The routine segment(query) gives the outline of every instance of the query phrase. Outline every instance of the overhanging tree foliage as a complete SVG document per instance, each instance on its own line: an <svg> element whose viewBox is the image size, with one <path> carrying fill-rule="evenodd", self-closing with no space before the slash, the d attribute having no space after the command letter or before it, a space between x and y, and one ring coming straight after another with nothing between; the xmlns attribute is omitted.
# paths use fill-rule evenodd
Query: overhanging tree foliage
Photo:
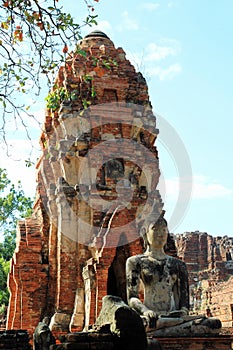
<svg viewBox="0 0 233 350"><path fill-rule="evenodd" d="M93 4L100 0L82 0L87 9L87 15L84 20L79 23L76 22L71 14L64 11L62 4L64 0L0 0L0 99L0 113L2 113L2 118L0 126L0 136L6 143L6 125L9 120L15 121L16 125L20 122L25 127L26 133L30 136L25 123L23 116L25 112L29 116L34 117L29 112L30 106L22 103L21 95L30 92L30 97L38 95L40 93L42 77L45 77L49 85L51 84L56 67L60 65L69 47L81 39L81 28L86 25L90 26L96 23L96 17Z"/></svg>
<svg viewBox="0 0 233 350"><path fill-rule="evenodd" d="M25 195L20 182L19 181L16 187L8 178L5 169L0 169L0 232L3 240L0 244L0 310L2 305L7 305L8 301L9 295L7 288L7 277L9 270L9 264L15 248L15 240L17 220L28 216L31 214L33 201L30 197L25 196Z"/></svg>

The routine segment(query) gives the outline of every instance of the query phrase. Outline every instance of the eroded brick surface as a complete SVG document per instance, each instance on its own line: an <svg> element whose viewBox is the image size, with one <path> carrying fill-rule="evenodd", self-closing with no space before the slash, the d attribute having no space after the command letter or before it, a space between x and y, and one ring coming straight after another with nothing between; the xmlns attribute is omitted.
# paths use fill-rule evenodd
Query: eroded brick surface
<svg viewBox="0 0 233 350"><path fill-rule="evenodd" d="M195 232L189 232L176 236L176 243L179 257L186 263L189 274L190 294L191 310L199 314L204 314L208 313L209 316L217 317L221 320L223 327L232 327L233 323L233 275L233 238L225 236L223 237L214 237L206 233L197 231Z"/></svg>

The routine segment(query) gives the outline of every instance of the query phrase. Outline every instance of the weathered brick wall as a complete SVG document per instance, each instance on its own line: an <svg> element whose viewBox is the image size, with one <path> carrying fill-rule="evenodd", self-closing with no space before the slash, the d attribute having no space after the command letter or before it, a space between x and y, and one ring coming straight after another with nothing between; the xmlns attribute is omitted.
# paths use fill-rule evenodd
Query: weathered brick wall
<svg viewBox="0 0 233 350"><path fill-rule="evenodd" d="M233 327L233 277L231 273L231 276L228 276L228 279L224 281L214 281L206 283L203 283L203 304L208 305L213 316L217 317L221 320L223 327Z"/></svg>
<svg viewBox="0 0 233 350"><path fill-rule="evenodd" d="M102 297L111 291L125 298L124 273L119 273L119 267L123 267L128 256L142 252L142 243L139 237L135 219L148 212L150 207L156 207L157 214L161 213L162 203L157 188L159 173L157 149L154 145L158 132L149 99L146 81L134 68L126 58L124 51L120 48L116 49L111 40L101 33L96 33L85 38L80 44L79 50L68 55L65 66L60 67L53 91L64 88L68 97L56 110L46 109L44 129L40 139L42 154L37 166L37 191L33 217L19 224L17 235L17 248L12 261L9 282L11 296L8 314L7 329L15 329L21 327L28 329L31 334L42 317L46 315L52 316L51 326L55 334L75 330L80 330L94 322L101 306Z"/></svg>
<svg viewBox="0 0 233 350"><path fill-rule="evenodd" d="M223 327L232 327L233 323L233 281L232 277L233 273L233 257L232 250L233 246L231 237L214 237L206 233L197 231L181 234L175 236L178 255L187 265L189 273L191 310L197 313L204 314L208 311L211 315L219 318L222 322Z"/></svg>
<svg viewBox="0 0 233 350"><path fill-rule="evenodd" d="M11 269L8 279L8 283L10 290L10 300L8 310L8 316L7 329L27 329L29 324L33 327L37 325L39 317L46 307L48 278L49 271L48 262L42 261L42 238L43 236L41 227L36 219L31 219L33 218L18 222L17 239L17 247L11 262Z"/></svg>
<svg viewBox="0 0 233 350"><path fill-rule="evenodd" d="M190 283L194 277L193 283L200 271L203 275L204 271L212 270L218 268L215 272L215 277L217 280L226 278L229 273L229 269L224 268L226 267L227 256L233 258L233 239L227 236L221 237L213 237L206 233L197 231L193 232L188 232L181 234L175 236L178 255L182 260L186 262L189 271ZM230 256L228 255L230 252Z"/></svg>

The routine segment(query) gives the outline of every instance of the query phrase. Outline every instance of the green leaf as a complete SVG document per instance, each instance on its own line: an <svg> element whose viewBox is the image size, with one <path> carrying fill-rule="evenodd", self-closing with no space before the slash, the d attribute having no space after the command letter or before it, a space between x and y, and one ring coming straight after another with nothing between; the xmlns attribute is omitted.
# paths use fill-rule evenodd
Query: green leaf
<svg viewBox="0 0 233 350"><path fill-rule="evenodd" d="M87 52L83 50L78 47L76 50L76 53L80 54L81 56L86 57L87 56Z"/></svg>

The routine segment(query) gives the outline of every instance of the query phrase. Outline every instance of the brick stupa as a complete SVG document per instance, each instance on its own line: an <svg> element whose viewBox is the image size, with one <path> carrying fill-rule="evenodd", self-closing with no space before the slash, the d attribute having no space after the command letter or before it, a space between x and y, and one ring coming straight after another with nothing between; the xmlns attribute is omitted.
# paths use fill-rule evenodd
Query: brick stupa
<svg viewBox="0 0 233 350"><path fill-rule="evenodd" d="M33 215L18 224L16 250L12 259L9 278L10 300L8 311L7 329L26 329L32 334L39 321L45 316L51 317L51 328L55 334L76 330L87 329L89 325L94 323L101 307L102 297L108 294L118 295L125 300L125 262L128 257L143 252L142 241L138 232L138 222L153 207L158 215L163 211L160 196L156 188L159 178L158 155L154 145L158 132L149 97L147 84L141 73L136 72L122 48L115 48L113 43L104 33L95 31L85 37L79 44L77 51L68 55L64 66L60 67L53 91L54 95L66 92L58 105L46 110L44 129L40 139L42 154L37 165L37 189Z"/></svg>

